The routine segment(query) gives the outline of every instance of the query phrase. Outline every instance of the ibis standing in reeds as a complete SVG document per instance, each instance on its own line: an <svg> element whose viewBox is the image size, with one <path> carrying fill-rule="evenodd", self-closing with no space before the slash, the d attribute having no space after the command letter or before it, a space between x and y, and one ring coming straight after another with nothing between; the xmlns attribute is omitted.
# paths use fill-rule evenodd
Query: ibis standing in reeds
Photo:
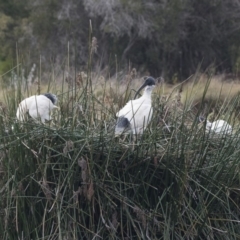
<svg viewBox="0 0 240 240"><path fill-rule="evenodd" d="M223 120L219 120L212 122L211 122L207 120L206 121L206 131L211 132L209 133L224 134L231 134L232 132L232 126L227 123L227 122ZM199 121L202 122L205 120L203 117L199 117Z"/></svg>
<svg viewBox="0 0 240 240"><path fill-rule="evenodd" d="M129 130L134 134L142 134L144 130L145 130L151 119L153 110L152 109L152 104L151 97L152 91L155 86L155 79L152 77L147 77L144 83L138 90L135 95L134 100L130 100L116 115L118 118L117 123L115 129L115 135L119 135L125 132L129 132ZM136 99L135 100L136 97L142 89L144 89L144 93L143 94L140 98Z"/></svg>
<svg viewBox="0 0 240 240"><path fill-rule="evenodd" d="M51 120L51 116L50 115L52 110L58 108L56 105L57 101L57 96L51 93L44 93L46 94L38 95L34 95L25 99L21 101L18 107L16 114L17 119L20 121L25 121L27 116L27 112L34 120L40 119L42 123L45 123L46 119L47 121Z"/></svg>

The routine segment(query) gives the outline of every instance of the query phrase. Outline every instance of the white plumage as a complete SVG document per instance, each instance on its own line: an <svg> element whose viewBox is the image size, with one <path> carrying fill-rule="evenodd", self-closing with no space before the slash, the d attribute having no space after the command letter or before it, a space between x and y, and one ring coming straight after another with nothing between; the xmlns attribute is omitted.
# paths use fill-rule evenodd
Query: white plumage
<svg viewBox="0 0 240 240"><path fill-rule="evenodd" d="M57 99L56 95L49 93L45 93L47 94L39 95L35 95L27 98L20 102L16 113L17 119L21 121L25 121L27 116L27 111L31 117L36 120L40 119L42 123L45 123L46 119L47 121L51 120L51 116L50 115L52 110L56 108L58 108L55 104L57 103Z"/></svg>
<svg viewBox="0 0 240 240"><path fill-rule="evenodd" d="M152 77L148 77L145 81L145 82L140 88L137 92L135 96L141 91L141 89L145 88L144 91L143 95L139 98L134 100L130 100L116 115L118 119L115 130L115 134L122 134L127 129L131 129L134 135L135 134L142 134L143 132L146 128L152 117L152 113L153 113L152 109L151 98L152 91L155 86L155 81Z"/></svg>
<svg viewBox="0 0 240 240"><path fill-rule="evenodd" d="M231 134L232 132L232 126L227 123L226 121L222 120L218 120L211 123L211 122L207 120L206 123L206 130L211 133L222 134ZM203 119L205 118L201 117L199 119L201 122L205 120Z"/></svg>
<svg viewBox="0 0 240 240"><path fill-rule="evenodd" d="M226 134L231 134L232 132L232 126L227 123L226 121L222 120L218 120L213 122L212 123L208 121L207 121L206 125L206 129L211 132L213 132L219 134L225 133Z"/></svg>

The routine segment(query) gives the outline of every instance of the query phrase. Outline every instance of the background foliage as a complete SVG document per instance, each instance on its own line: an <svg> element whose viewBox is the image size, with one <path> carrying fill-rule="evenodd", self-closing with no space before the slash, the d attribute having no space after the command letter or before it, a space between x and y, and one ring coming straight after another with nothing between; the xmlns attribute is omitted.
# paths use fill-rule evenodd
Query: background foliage
<svg viewBox="0 0 240 240"><path fill-rule="evenodd" d="M212 79L210 75L220 71L238 73L239 51L239 8L238 1L191 1L183 0L157 1L149 0L146 4L139 0L131 1L118 0L104 1L41 0L9 1L0 0L0 71L3 78L0 96L0 220L0 239L188 239L240 239L239 191L239 122L239 84L235 82L224 82L221 75ZM197 72L181 84L172 87L166 82L160 82L153 95L154 116L150 126L141 137L134 139L130 136L114 137L115 114L133 95L131 89L139 86L140 80L139 75L148 71L155 76L164 76L171 82ZM53 114L53 121L43 126L30 119L25 123L17 122L15 116L18 103L26 96L50 91L58 95L60 111ZM212 121L222 118L234 127L232 135L215 135L205 131L205 126L197 121L200 114ZM210 66L210 71L202 75L196 68L204 70ZM94 69L116 75L109 77ZM42 82L44 73L48 81Z"/></svg>
<svg viewBox="0 0 240 240"><path fill-rule="evenodd" d="M239 70L239 46L240 5L239 1L229 0L200 1L196 0L178 0L160 1L150 0L146 2L138 0L115 0L109 1L101 0L97 1L91 0L74 1L70 0L25 0L20 2L16 0L7 1L0 0L0 73L6 71L15 64L16 50L16 44L21 58L29 61L28 65L38 62L41 55L42 62L53 62L61 65L65 61L66 51L70 53L70 63L80 69L87 64L88 50L89 22L90 18L94 35L98 40L98 50L96 54L95 66L101 69L109 67L111 73L115 72L116 59L122 68L128 68L130 61L133 67L141 68L143 72L148 72L152 75L165 77L172 80L174 76L180 79L184 78L195 72L200 62L203 71L211 65L215 72L233 72L237 74Z"/></svg>

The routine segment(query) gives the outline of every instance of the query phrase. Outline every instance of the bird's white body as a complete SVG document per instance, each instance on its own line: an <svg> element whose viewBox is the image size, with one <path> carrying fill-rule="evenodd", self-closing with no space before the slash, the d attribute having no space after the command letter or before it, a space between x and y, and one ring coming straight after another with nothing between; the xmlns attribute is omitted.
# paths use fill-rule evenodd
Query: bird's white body
<svg viewBox="0 0 240 240"><path fill-rule="evenodd" d="M29 97L20 102L19 106L18 107L16 115L18 120L23 121L27 120L26 119L26 113L28 112L31 117L36 120L39 119L40 119L42 123L45 123L46 119L47 121L51 120L50 114L53 109L58 107L55 105L53 103L49 98L44 95L36 95Z"/></svg>
<svg viewBox="0 0 240 240"><path fill-rule="evenodd" d="M232 132L232 126L227 123L226 121L222 120L219 120L215 121L211 123L212 122L207 121L206 126L206 130L207 130L213 133L221 134L225 133L226 134L231 134Z"/></svg>
<svg viewBox="0 0 240 240"><path fill-rule="evenodd" d="M150 121L152 117L152 113L151 94L154 86L147 86L144 91L143 95L139 98L135 100L131 100L115 115L119 118L122 117L127 118L127 119L130 123L131 131L132 129L133 134L142 134L145 129ZM115 132L116 134L116 129Z"/></svg>

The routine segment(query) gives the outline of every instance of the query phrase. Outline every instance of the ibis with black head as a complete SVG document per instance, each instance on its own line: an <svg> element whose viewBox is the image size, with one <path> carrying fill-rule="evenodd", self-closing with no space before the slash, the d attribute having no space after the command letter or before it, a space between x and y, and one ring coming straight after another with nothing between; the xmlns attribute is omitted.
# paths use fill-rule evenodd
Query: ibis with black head
<svg viewBox="0 0 240 240"><path fill-rule="evenodd" d="M120 111L115 114L118 118L117 123L115 129L115 135L119 135L125 132L131 132L134 134L142 134L151 120L153 112L152 107L152 102L151 98L152 92L156 84L155 81L156 80L152 77L147 77L144 83L138 90L135 95L134 100L130 100ZM139 98L135 99L142 89L144 89L143 95Z"/></svg>
<svg viewBox="0 0 240 240"><path fill-rule="evenodd" d="M54 109L59 109L56 105L57 101L57 96L51 93L46 93L44 94L38 95L34 95L25 99L21 101L18 107L16 114L17 119L20 121L25 121L27 117L27 113L35 120L36 120L40 119L42 123L46 123L44 122L47 121L51 120L51 111Z"/></svg>

